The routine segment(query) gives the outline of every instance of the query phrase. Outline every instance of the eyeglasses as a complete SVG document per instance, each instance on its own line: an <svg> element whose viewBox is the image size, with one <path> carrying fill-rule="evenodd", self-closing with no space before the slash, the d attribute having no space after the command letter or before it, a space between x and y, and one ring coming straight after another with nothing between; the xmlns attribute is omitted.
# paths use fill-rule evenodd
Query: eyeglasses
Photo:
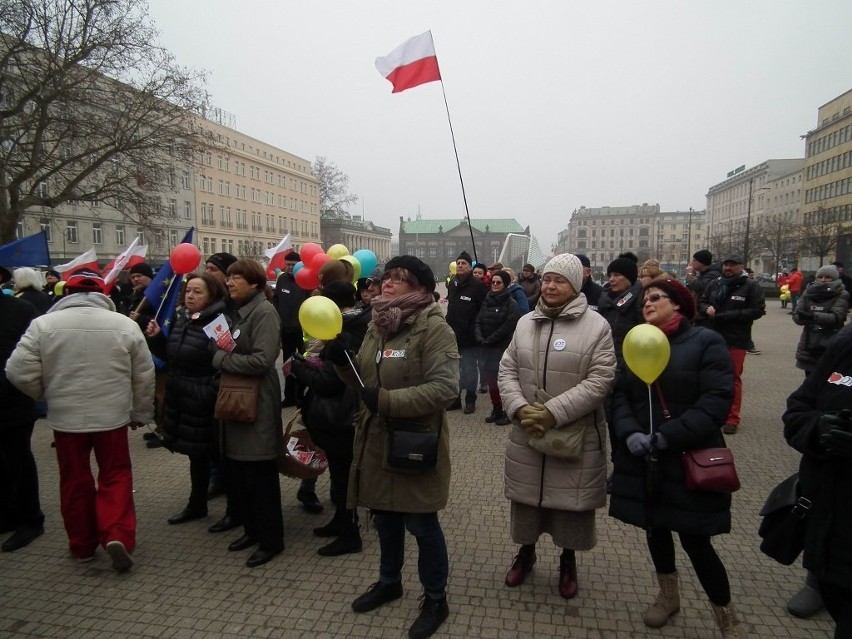
<svg viewBox="0 0 852 639"><path fill-rule="evenodd" d="M654 303L658 302L661 299L671 299L670 296L662 294L655 294L650 295L643 300L643 305L649 302Z"/></svg>
<svg viewBox="0 0 852 639"><path fill-rule="evenodd" d="M395 285L409 282L409 280L403 276L399 274L395 274L385 273L381 279L381 283L383 284L388 281L390 281Z"/></svg>
<svg viewBox="0 0 852 639"><path fill-rule="evenodd" d="M230 274L226 276L226 280L233 280L244 279L242 275L236 274Z"/></svg>

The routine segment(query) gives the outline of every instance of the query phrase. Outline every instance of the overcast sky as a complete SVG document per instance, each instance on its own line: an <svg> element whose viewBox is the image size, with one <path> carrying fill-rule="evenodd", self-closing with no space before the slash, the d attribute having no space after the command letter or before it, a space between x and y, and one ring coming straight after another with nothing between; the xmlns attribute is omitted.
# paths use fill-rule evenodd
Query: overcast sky
<svg viewBox="0 0 852 639"><path fill-rule="evenodd" d="M432 0L425 2L356 0L242 0L150 0L152 17L161 31L163 43L181 64L209 71L208 89L213 103L236 116L237 129L312 161L321 154L350 176L350 191L361 198L351 211L399 233L399 217L462 218L464 207L440 83L430 83L393 96L390 85L376 70L373 62L410 37L432 30L456 139L471 217L514 218L530 228L546 251L575 208L659 203L663 210L703 209L708 188L724 180L729 170L773 158L804 157L802 134L817 125L817 107L852 88L852 2L835 0L575 1Z"/></svg>

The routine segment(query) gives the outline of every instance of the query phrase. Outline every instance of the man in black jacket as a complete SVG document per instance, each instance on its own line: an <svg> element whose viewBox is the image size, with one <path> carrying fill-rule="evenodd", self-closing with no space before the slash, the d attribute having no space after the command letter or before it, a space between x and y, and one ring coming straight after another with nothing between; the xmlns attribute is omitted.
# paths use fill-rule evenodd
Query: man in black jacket
<svg viewBox="0 0 852 639"><path fill-rule="evenodd" d="M742 399L742 375L745 357L751 341L751 330L753 322L765 314L765 303L763 291L758 283L748 277L744 269L743 258L737 255L729 255L722 261L722 275L708 284L698 303L699 316L704 319L704 324L720 333L726 342L734 369L734 401L723 428L724 434L735 434L740 424L740 411Z"/></svg>
<svg viewBox="0 0 852 639"><path fill-rule="evenodd" d="M281 335L282 355L285 362L295 353L304 353L304 338L298 315L301 305L308 296L308 292L297 285L293 272L293 268L301 259L299 253L291 252L285 256L284 266L276 282L273 300L278 311L281 322ZM285 381L283 406L295 406L297 402L296 380L288 376Z"/></svg>
<svg viewBox="0 0 852 639"><path fill-rule="evenodd" d="M456 274L451 280L448 286L447 322L455 334L460 357L460 392L464 392L465 396L464 414L471 414L475 412L475 408L478 372L477 361L478 348L476 342L474 331L476 319L488 291L483 283L472 275L472 257L463 250L456 260ZM447 410L454 410L461 408L461 400L457 399Z"/></svg>
<svg viewBox="0 0 852 639"><path fill-rule="evenodd" d="M599 300L604 288L597 284L592 278L592 272L590 260L585 254L575 254L582 264L583 270L583 282L580 290L585 296L590 309L597 312Z"/></svg>
<svg viewBox="0 0 852 639"><path fill-rule="evenodd" d="M713 256L711 252L705 249L696 252L692 257L686 271L686 285L698 302L707 286L721 275L721 264L717 262L713 263Z"/></svg>

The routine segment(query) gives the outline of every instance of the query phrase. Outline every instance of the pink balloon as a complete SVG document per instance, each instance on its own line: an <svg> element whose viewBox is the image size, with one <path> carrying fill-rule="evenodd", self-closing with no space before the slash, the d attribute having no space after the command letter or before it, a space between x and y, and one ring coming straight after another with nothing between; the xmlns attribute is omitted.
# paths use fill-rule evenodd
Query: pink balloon
<svg viewBox="0 0 852 639"><path fill-rule="evenodd" d="M299 252L301 259L305 264L306 266L310 266L314 257L318 254L325 253L319 244L309 242L305 244L300 248Z"/></svg>
<svg viewBox="0 0 852 639"><path fill-rule="evenodd" d="M318 288L320 284L317 272L311 268L305 267L297 272L294 277L298 286L305 290L309 291Z"/></svg>
<svg viewBox="0 0 852 639"><path fill-rule="evenodd" d="M172 251L169 260L172 268L175 273L181 275L191 272L200 264L201 256L199 249L194 244L188 243L180 243Z"/></svg>
<svg viewBox="0 0 852 639"><path fill-rule="evenodd" d="M330 261L331 259L327 254L323 253L319 253L314 256L311 262L311 269L315 272L319 273L320 268L326 263Z"/></svg>

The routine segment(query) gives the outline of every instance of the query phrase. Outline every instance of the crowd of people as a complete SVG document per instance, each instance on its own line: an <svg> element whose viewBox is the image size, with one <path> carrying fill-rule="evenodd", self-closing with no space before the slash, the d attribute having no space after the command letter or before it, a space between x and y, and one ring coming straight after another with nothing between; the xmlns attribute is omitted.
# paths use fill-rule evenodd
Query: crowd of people
<svg viewBox="0 0 852 639"><path fill-rule="evenodd" d="M538 270L526 263L519 274L499 263L486 268L462 250L440 301L431 268L415 256L399 256L355 282L344 261L332 260L319 270L319 288L309 292L297 285L294 270L300 256L292 251L272 288L260 263L221 252L208 257L203 270L184 277L181 303L166 332L144 299L155 272L148 264L136 264L128 274L133 292L116 306L97 271L48 272L49 283L34 269L0 270L0 280L15 282L15 296L0 295L2 386L0 529L13 533L1 547L10 552L30 544L45 531L30 440L36 419L44 415L53 429L60 474L61 511L72 557L89 562L102 546L118 572L129 571L137 538L127 431L155 422L149 442L188 456L189 494L185 507L167 519L171 526L206 517L214 486L225 492L226 514L207 530L215 534L242 527L242 534L227 546L232 553L254 548L245 566L262 566L285 550L285 534L277 460L284 450L282 408L298 407L304 425L328 457L333 517L312 532L331 541L316 550L323 557L362 551L358 507L368 511L379 537L378 578L351 606L362 614L401 597L406 530L416 538L422 595L419 614L409 630L410 638L429 637L448 619L447 585L450 561L439 515L450 495L450 438L446 410L474 415L478 394L487 393L492 409L484 421L509 428L505 454L505 495L510 504L509 534L518 548L505 576L506 587L519 587L536 564L536 545L546 532L561 551L557 587L566 600L578 595L577 553L596 546L596 511L609 503L609 515L643 530L660 592L642 616L647 627L663 627L681 608L673 534L677 533L724 637L744 637L724 565L711 540L731 530L731 494L688 489L680 457L686 451L721 446L741 429L742 375L747 353L755 351L751 328L765 313L764 292L735 253L716 261L708 250L695 252L683 281L628 252L608 264L604 286L595 283L587 256L564 254L552 257ZM843 541L852 533L852 520L836 510L852 486L845 458L852 456L849 380L848 280L837 263L820 268L813 282L789 281L792 320L803 328L794 363L806 373L802 387L791 396L784 419L786 438L803 454L801 483L815 496L803 564L809 572L802 592L832 613L839 638L851 633L852 560ZM669 345L670 359L652 388L627 363L624 350L629 331L643 323L659 328ZM329 298L341 314L343 331L332 340L306 339L298 311L313 294ZM250 421L217 416L217 397L226 377L243 379L255 392ZM295 496L309 514L324 511L313 480L302 480ZM222 317L232 341L212 339L206 328ZM93 451L99 466L97 483L88 460ZM279 384L278 357L284 362L284 387ZM152 355L165 365L156 373Z"/></svg>

